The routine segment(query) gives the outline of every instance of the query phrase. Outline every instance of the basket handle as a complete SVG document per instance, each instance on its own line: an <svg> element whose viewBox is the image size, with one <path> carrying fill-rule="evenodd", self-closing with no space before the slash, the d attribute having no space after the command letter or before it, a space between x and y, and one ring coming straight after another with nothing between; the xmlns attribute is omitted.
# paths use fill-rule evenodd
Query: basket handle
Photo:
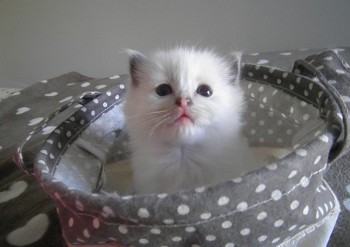
<svg viewBox="0 0 350 247"><path fill-rule="evenodd" d="M293 69L294 72L317 80L329 93L338 107L342 119L337 118L337 122L341 122L341 132L336 136L338 139L334 144L330 154L330 161L333 161L350 150L350 119L349 115L350 109L350 104L346 100L350 95L350 88L348 84L350 80L350 67L348 63L339 53L335 48L318 54L312 55L303 59L296 60ZM333 84L329 82L336 81L337 83ZM339 71L343 71L340 76Z"/></svg>
<svg viewBox="0 0 350 247"><path fill-rule="evenodd" d="M78 104L82 107L89 102L94 99L98 96L101 95L101 92L95 91L87 91L89 92L85 92L68 103L60 107L49 115L48 117L44 119L44 121L41 125L34 127L32 131L17 145L14 156L14 161L16 164L21 170L29 175L34 175L33 163L26 163L23 158L23 149L25 145L34 135L43 130L43 129L47 124L50 121L59 114L66 110L67 109L74 104Z"/></svg>

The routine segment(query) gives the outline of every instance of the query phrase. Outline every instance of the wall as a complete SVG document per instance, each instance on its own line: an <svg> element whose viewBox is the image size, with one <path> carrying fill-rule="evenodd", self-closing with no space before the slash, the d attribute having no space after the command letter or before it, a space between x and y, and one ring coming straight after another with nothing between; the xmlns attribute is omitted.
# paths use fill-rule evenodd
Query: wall
<svg viewBox="0 0 350 247"><path fill-rule="evenodd" d="M128 0L57 0L0 0L0 87L25 87L35 82L71 71L76 71L92 77L101 77L127 72L127 57L123 50L128 47L146 53L158 48L171 47L177 44L194 44L205 47L212 47L224 54L236 49L248 52L290 50L288 49L330 47L350 45L349 25L350 21L350 1L337 1L316 0L312 1L248 0L243 1L223 0L150 0L144 1Z"/></svg>

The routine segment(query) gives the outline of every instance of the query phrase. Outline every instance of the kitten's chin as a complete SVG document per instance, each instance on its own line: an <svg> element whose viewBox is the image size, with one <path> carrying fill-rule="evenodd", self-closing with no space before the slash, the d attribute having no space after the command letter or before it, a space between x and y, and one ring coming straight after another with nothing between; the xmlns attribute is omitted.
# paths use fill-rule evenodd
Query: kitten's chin
<svg viewBox="0 0 350 247"><path fill-rule="evenodd" d="M202 140L203 140L204 134L205 133L203 129L195 125L191 119L178 119L178 120L174 122L175 123L169 125L161 132L159 137L165 141L169 143L172 143L178 145L191 144L196 143Z"/></svg>

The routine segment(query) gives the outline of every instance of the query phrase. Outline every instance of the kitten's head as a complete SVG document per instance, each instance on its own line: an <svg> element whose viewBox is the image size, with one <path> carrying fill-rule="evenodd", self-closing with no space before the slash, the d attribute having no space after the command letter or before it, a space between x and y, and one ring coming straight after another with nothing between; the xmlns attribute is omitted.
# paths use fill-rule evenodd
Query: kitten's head
<svg viewBox="0 0 350 247"><path fill-rule="evenodd" d="M130 50L130 67L131 83L128 87L125 104L125 110L127 125L131 135L135 137L146 138L153 138L164 141L182 144L201 141L212 134L216 134L223 131L236 132L240 129L243 96L238 84L240 63L240 54L235 54L231 57L232 61L227 61L211 51L182 48L178 48L168 51L159 51L148 57Z"/></svg>

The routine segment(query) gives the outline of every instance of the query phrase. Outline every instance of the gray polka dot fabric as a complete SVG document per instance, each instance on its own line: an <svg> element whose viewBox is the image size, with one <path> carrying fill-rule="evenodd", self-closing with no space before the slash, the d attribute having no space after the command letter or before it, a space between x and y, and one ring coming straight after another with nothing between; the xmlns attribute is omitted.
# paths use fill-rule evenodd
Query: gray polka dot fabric
<svg viewBox="0 0 350 247"><path fill-rule="evenodd" d="M57 209L50 214L42 207L5 232L0 246L20 246L33 244L37 246L62 246L64 242L51 240L60 238L60 228L68 245L167 246L309 246L307 241L320 240L332 230L321 236L315 235L326 225L332 226L332 221L337 218L340 206L346 205L346 199L339 204L331 188L334 182L324 179L348 152L349 140L348 136L349 72L347 60L343 57L347 49L336 49L322 52L308 51L282 52L277 54L250 54L245 56L242 77L248 81L243 85L248 103L244 132L250 144L256 146L291 148L292 152L287 156L242 177L234 178L216 185L181 191L171 194L121 195L103 192L103 165L112 150L114 159L122 160L130 156L127 144L127 137L123 130L123 119L120 107L128 80L127 76L117 76L101 79L89 78L73 73L34 84L32 88L24 90L2 102L3 109L9 109L8 116L14 111L21 119L13 118L13 128L18 128L18 132L10 136L1 131L2 138L0 142L4 156L23 138L34 145L19 145L16 149L16 163L23 171L34 176L35 180L16 181L15 190L37 200L37 192L31 188L30 195L25 192L29 183L40 185L53 202L45 201L45 205L51 205ZM343 234L335 240L331 237L330 243L337 247L349 234ZM16 203L16 199L4 199L0 207L6 215L10 215L8 207L2 207L9 200ZM34 224L42 226L35 234L25 234L33 231L25 230ZM34 94L41 94L35 102L30 102ZM9 132L9 127L0 126L3 131ZM115 122L107 121L112 117L117 117ZM24 96L22 100L14 99L20 95ZM347 185L341 184L339 189L345 189ZM28 128L36 127L31 133ZM48 109L41 108L44 103ZM60 224L55 218L57 214Z"/></svg>

